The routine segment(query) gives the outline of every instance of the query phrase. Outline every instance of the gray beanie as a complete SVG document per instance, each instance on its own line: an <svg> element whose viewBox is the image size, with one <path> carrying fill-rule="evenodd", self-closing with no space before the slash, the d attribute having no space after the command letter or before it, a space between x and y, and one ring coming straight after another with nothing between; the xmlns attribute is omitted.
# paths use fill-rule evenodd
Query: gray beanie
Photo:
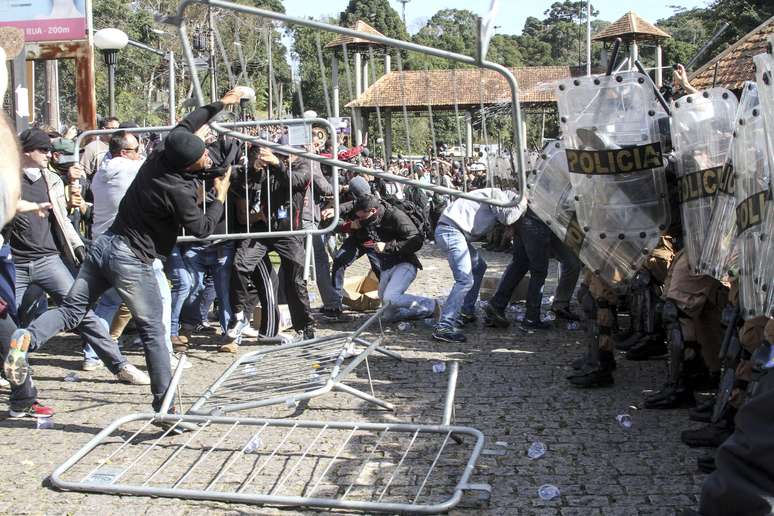
<svg viewBox="0 0 774 516"><path fill-rule="evenodd" d="M371 189L369 183L364 178L359 176L355 176L350 180L349 185L349 191L354 197L359 198L371 194Z"/></svg>

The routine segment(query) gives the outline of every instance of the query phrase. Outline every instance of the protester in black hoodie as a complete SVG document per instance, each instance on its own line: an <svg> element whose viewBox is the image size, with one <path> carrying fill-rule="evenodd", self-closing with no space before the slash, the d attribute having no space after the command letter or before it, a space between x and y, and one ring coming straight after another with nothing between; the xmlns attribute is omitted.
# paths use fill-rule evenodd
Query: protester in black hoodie
<svg viewBox="0 0 774 516"><path fill-rule="evenodd" d="M73 287L57 309L48 311L25 330L18 330L12 338L11 350L4 364L7 376L23 382L29 370L27 351L36 349L62 330L73 328L78 325L91 305L110 287L115 288L131 312L143 343L153 397L153 409L158 411L171 379L169 356L166 347L162 318L163 306L152 263L157 258L166 257L172 249L182 226L191 235L201 238L211 234L222 216L230 181L230 171L213 182L218 197L203 214L197 203L197 174L211 164L203 139L194 134L227 105L239 102L241 92L232 89L220 101L196 109L168 134L162 149L154 151L144 163L120 204L117 216L110 230L96 239L83 264Z"/></svg>

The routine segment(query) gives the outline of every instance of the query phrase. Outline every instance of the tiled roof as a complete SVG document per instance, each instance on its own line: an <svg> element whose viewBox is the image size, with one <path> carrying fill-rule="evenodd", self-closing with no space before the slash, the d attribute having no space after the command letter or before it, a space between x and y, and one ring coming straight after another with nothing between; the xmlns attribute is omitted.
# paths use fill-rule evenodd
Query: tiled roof
<svg viewBox="0 0 774 516"><path fill-rule="evenodd" d="M753 56L765 52L768 36L774 35L774 17L772 17L725 50L693 73L689 78L692 85L699 89L711 88L715 74L715 65L717 64L716 86L722 87L732 90L738 90L742 88L744 82L748 80L754 80Z"/></svg>
<svg viewBox="0 0 774 516"><path fill-rule="evenodd" d="M633 11L630 11L623 16L592 37L593 41L612 40L618 37L625 39L634 39L638 40L671 38L670 35L645 20Z"/></svg>
<svg viewBox="0 0 774 516"><path fill-rule="evenodd" d="M337 36L337 37L325 46L325 48L336 48L346 44L348 47L352 45L377 45L377 44L365 39L341 34ZM364 21L358 20L352 28L357 31L383 37L384 35Z"/></svg>
<svg viewBox="0 0 774 516"><path fill-rule="evenodd" d="M398 72L394 71L381 77L359 97L346 107L401 107L405 104L409 108L426 108L428 104L436 107L471 106L481 105L482 101L486 105L505 103L510 101L510 90L504 77L495 71L469 68L465 69L442 69ZM539 66L511 69L519 84L519 103L547 103L556 101L553 85L556 81L584 74L582 68L567 66Z"/></svg>

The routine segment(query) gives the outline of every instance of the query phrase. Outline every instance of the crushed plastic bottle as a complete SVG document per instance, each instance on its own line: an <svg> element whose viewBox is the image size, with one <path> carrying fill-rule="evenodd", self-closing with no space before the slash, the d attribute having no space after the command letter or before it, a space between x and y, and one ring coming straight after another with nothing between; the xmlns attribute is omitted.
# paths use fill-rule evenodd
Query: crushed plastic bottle
<svg viewBox="0 0 774 516"><path fill-rule="evenodd" d="M524 312L526 308L521 305L516 303L512 303L506 308L506 312L513 313L517 313Z"/></svg>
<svg viewBox="0 0 774 516"><path fill-rule="evenodd" d="M446 368L446 366L444 362L437 362L432 365L432 369L434 373L439 374L445 372Z"/></svg>
<svg viewBox="0 0 774 516"><path fill-rule="evenodd" d="M54 429L54 421L52 417L37 417L36 420L36 429Z"/></svg>
<svg viewBox="0 0 774 516"><path fill-rule="evenodd" d="M580 322L578 321L571 321L569 322L568 322L566 327L568 331L575 331L580 330L581 326Z"/></svg>
<svg viewBox="0 0 774 516"><path fill-rule="evenodd" d="M250 364L246 364L244 368L244 372L245 374L253 376L257 374L257 369L254 365Z"/></svg>
<svg viewBox="0 0 774 516"><path fill-rule="evenodd" d="M560 495L560 490L555 486L550 484L546 484L539 487L538 491L538 495L541 499L546 501L554 499Z"/></svg>
<svg viewBox="0 0 774 516"><path fill-rule="evenodd" d="M243 453L248 454L254 453L261 448L263 444L258 434L255 434L248 442Z"/></svg>
<svg viewBox="0 0 774 516"><path fill-rule="evenodd" d="M398 329L401 331L407 331L411 329L412 327L411 323L407 322L403 321L405 322L400 322L398 325Z"/></svg>
<svg viewBox="0 0 774 516"><path fill-rule="evenodd" d="M542 301L542 305L548 305L554 302L554 296L552 295L550 296L543 296Z"/></svg>
<svg viewBox="0 0 774 516"><path fill-rule="evenodd" d="M310 382L313 383L324 383L324 381L320 374L312 373L310 376Z"/></svg>
<svg viewBox="0 0 774 516"><path fill-rule="evenodd" d="M69 372L64 378L65 383L66 382L78 382L79 378L77 374L73 372Z"/></svg>
<svg viewBox="0 0 774 516"><path fill-rule="evenodd" d="M622 414L615 417L618 423L621 427L625 429L629 429L632 427L633 423L631 416L628 414Z"/></svg>
<svg viewBox="0 0 774 516"><path fill-rule="evenodd" d="M538 441L534 441L528 449L527 454L529 458L533 460L542 457L546 451L546 447L544 443Z"/></svg>
<svg viewBox="0 0 774 516"><path fill-rule="evenodd" d="M514 317L515 321L520 322L524 320L525 316L525 312L517 312Z"/></svg>
<svg viewBox="0 0 774 516"><path fill-rule="evenodd" d="M552 311L548 311L545 315L541 317L542 321L547 322L555 321L556 319L556 314Z"/></svg>

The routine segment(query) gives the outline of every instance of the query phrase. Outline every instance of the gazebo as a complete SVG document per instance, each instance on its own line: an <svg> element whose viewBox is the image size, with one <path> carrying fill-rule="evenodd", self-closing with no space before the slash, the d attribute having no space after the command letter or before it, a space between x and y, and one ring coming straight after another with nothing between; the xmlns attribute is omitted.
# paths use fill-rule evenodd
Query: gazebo
<svg viewBox="0 0 774 516"><path fill-rule="evenodd" d="M658 87L662 86L662 51L661 42L671 36L654 25L643 19L633 11L630 11L595 35L591 40L603 42L604 46L602 57L602 64L606 65L608 47L619 37L629 50L628 69L634 68L634 62L639 59L640 45L650 45L655 46L656 57L655 82Z"/></svg>

